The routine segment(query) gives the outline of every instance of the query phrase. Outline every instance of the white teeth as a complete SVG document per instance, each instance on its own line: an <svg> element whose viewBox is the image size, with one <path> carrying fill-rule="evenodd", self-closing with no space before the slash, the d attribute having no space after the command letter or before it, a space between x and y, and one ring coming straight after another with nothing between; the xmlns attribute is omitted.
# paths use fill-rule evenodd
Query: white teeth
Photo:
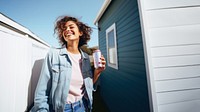
<svg viewBox="0 0 200 112"><path fill-rule="evenodd" d="M67 34L72 34L72 32L68 32Z"/></svg>
<svg viewBox="0 0 200 112"><path fill-rule="evenodd" d="M72 32L67 32L67 35L72 35L74 33Z"/></svg>

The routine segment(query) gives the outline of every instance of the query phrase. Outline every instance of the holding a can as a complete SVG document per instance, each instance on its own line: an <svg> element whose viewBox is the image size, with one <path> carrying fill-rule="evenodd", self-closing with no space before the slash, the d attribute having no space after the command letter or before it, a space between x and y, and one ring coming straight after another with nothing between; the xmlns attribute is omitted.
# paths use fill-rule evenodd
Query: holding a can
<svg viewBox="0 0 200 112"><path fill-rule="evenodd" d="M94 63L94 67L97 68L102 67L101 58L100 60L101 56L101 51L99 50L95 50L93 54Z"/></svg>
<svg viewBox="0 0 200 112"><path fill-rule="evenodd" d="M104 71L106 67L106 61L103 55L102 55L100 50L94 50L93 52L94 66L95 70L94 71L94 75L93 82L96 82L102 71Z"/></svg>

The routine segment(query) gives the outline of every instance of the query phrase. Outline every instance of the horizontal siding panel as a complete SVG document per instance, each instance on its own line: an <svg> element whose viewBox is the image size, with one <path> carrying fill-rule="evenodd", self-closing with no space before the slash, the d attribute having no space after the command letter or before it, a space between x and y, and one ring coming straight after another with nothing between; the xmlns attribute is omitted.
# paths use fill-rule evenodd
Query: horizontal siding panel
<svg viewBox="0 0 200 112"><path fill-rule="evenodd" d="M168 57L152 58L152 63L154 68L161 67L171 67L182 66L195 65L199 65L200 63L200 55L187 55L185 56L180 56Z"/></svg>
<svg viewBox="0 0 200 112"><path fill-rule="evenodd" d="M116 37L117 37L119 41L123 41L125 38L126 40L131 38L127 38L129 37L134 38L136 36L141 35L141 33L140 24L138 23L134 25L129 27L129 28L124 30L123 32L119 32L119 29L116 29Z"/></svg>
<svg viewBox="0 0 200 112"><path fill-rule="evenodd" d="M145 73L145 71L133 70L133 68L130 72L129 68L125 68L121 70L120 75L125 75L123 74L135 76L131 78L133 78L136 77L141 79L142 80L144 81L142 82L147 85L145 85L142 86L146 86L148 85L146 84L144 80L146 79L146 76L144 75ZM130 89L129 87L128 89ZM127 80L128 80L128 79L127 78ZM136 78L136 80L137 80L137 79ZM127 84L127 83L126 82L126 84ZM131 88L132 88L132 87L131 86Z"/></svg>
<svg viewBox="0 0 200 112"><path fill-rule="evenodd" d="M140 54L140 57L144 57L144 52L142 46L142 44L140 43L138 43L133 46L128 46L130 47L126 46L128 47L123 47L119 49L118 49L117 53L118 51L118 57L122 57L123 58L127 57L132 58L129 56L133 56L136 57L137 55L137 58Z"/></svg>
<svg viewBox="0 0 200 112"><path fill-rule="evenodd" d="M157 10L147 11L147 13L148 19L147 17L148 26L149 28L160 27L178 26L182 25L199 24L200 24L200 13L196 13L199 12L200 12L200 7L192 7L188 8L177 8L165 10Z"/></svg>
<svg viewBox="0 0 200 112"><path fill-rule="evenodd" d="M178 45L187 44L187 45L189 44L200 43L200 37L199 39L200 31L200 24L196 24L198 25L194 25L180 26L174 27L158 28L153 28L149 30L149 37L150 45L151 47L162 46Z"/></svg>
<svg viewBox="0 0 200 112"><path fill-rule="evenodd" d="M126 9L124 8L123 7L122 11L118 12L120 13L120 16L117 16L121 18L117 21L119 26L119 27L123 25L123 26L130 23L134 22L135 21L129 22L127 24L127 18L129 18L133 19L138 18L137 16L139 15L138 11L138 7L136 6L132 6L135 8L129 9L132 7L128 7L128 9L129 10L123 11L123 9ZM127 11L128 11L130 12L128 13ZM135 14L136 13L138 14Z"/></svg>
<svg viewBox="0 0 200 112"><path fill-rule="evenodd" d="M142 48L129 49L129 47L126 48L128 49L124 48L125 49L127 50L123 51L123 49L119 50L118 51L118 58L123 58L121 59L125 58L129 58L129 60L132 60L134 58L144 58L144 54Z"/></svg>
<svg viewBox="0 0 200 112"><path fill-rule="evenodd" d="M158 93L157 96L158 105L168 104L182 102L194 100L198 99L199 101L200 99L200 89L194 89L196 90L192 90L178 91L172 92Z"/></svg>
<svg viewBox="0 0 200 112"><path fill-rule="evenodd" d="M141 64L145 63L144 60L144 58L131 58L133 59L128 58L124 58L120 59L119 57L120 62L119 60L119 65L120 67L120 63L128 63Z"/></svg>
<svg viewBox="0 0 200 112"><path fill-rule="evenodd" d="M122 26L124 26L130 23L131 23L130 20L134 20L134 19L138 18L138 14L139 15L137 6L134 6L134 8L130 7L128 7L128 10L124 11L122 10L118 13L122 13L117 17L120 18L117 22L119 23L119 27ZM129 13L128 11L129 9ZM133 22L135 21L131 21Z"/></svg>
<svg viewBox="0 0 200 112"><path fill-rule="evenodd" d="M154 9L163 8L178 7L193 6L200 5L200 1L198 0L163 0L165 1L161 0L147 0L143 3L145 3L144 6L146 10Z"/></svg>
<svg viewBox="0 0 200 112"><path fill-rule="evenodd" d="M159 81L155 81L155 84L156 92L161 92L176 91L183 90L194 89L198 89L196 88L200 89L200 77L196 78L182 79L177 80L173 80Z"/></svg>
<svg viewBox="0 0 200 112"><path fill-rule="evenodd" d="M122 51L118 53L120 57L120 58L124 59L122 58L131 58L129 59L137 57L140 58L144 58L144 54L143 50L139 50L135 51L131 50L128 51L127 49L126 51Z"/></svg>
<svg viewBox="0 0 200 112"><path fill-rule="evenodd" d="M119 32L119 29L116 30L117 35L116 35L119 40L120 41L124 39L128 39L126 38L131 39L127 37L135 38L133 37L137 36L142 34L141 33L140 24L138 23L130 27L123 32Z"/></svg>
<svg viewBox="0 0 200 112"><path fill-rule="evenodd" d="M142 39L136 38L132 38L134 39L129 39L134 41L126 41L126 44L119 44L119 42L117 47L119 50L123 49L121 50L128 48L128 47L132 47L132 50L140 49L143 48L139 46L141 46ZM134 46L135 48L133 48ZM139 35L139 37L140 37L140 36ZM137 46L138 47L136 47L136 46Z"/></svg>
<svg viewBox="0 0 200 112"><path fill-rule="evenodd" d="M127 32L127 30L131 29L129 30L134 31L136 29L140 28L139 18L138 15L133 18L133 17L126 18L128 19L124 22L122 23L124 24L118 24L118 21L117 23L117 27L116 25L117 29L121 29L117 32L119 33L123 32Z"/></svg>
<svg viewBox="0 0 200 112"><path fill-rule="evenodd" d="M176 56L185 55L200 54L200 44L195 44L191 45L177 46L158 47L151 48L151 53L152 57L156 57L169 56Z"/></svg>
<svg viewBox="0 0 200 112"><path fill-rule="evenodd" d="M147 91L147 89L145 89L146 86L147 88L147 85L145 81L143 80L145 80L144 77L143 78L141 73L139 77L137 73L129 73L122 70L120 71L119 72L119 76L115 77L117 76L112 76L117 78L115 78L116 82L115 84L117 84L117 89L121 91L119 92L118 93L119 96L125 93L126 92L127 92L126 94L131 97L127 97L125 98L130 99L128 98L132 97L136 98L136 99L138 98L133 95L134 93L135 95L138 94L138 96L142 97L142 94L141 93L145 91ZM130 88L135 88L131 90L130 89ZM133 91L137 91L138 92L133 92ZM140 87L145 87L143 88ZM119 88L120 86L120 90ZM139 98L138 100L140 100Z"/></svg>
<svg viewBox="0 0 200 112"><path fill-rule="evenodd" d="M119 42L117 43L121 42L132 41L134 42L134 40L132 40L139 36L140 39L141 37L141 31L139 28L138 30L126 32L127 33L118 33L117 31L117 39ZM140 40L142 40L141 38Z"/></svg>
<svg viewBox="0 0 200 112"><path fill-rule="evenodd" d="M146 88L145 90L146 85L143 80L144 80L143 78L135 77L136 75L132 73L134 72L129 73L121 71L116 72L118 73L113 74L114 71L111 70L110 72L110 70L105 72L101 75L101 89L104 88L104 90L102 90L103 94L105 93L105 95L104 97L106 102L109 102L109 107L112 103L113 106L113 100L115 100L115 101L114 105L119 107L123 106L120 104L123 103L125 107L126 106L131 103L132 104L134 104L142 99L143 99L148 102L141 93L147 92ZM131 97L121 97L122 94L126 93L126 94ZM112 88L112 91L110 91L110 88ZM129 88L135 88L130 90ZM122 101L121 103L117 103L120 101ZM113 93L118 93L114 95L113 94ZM144 88L141 88L142 87Z"/></svg>
<svg viewBox="0 0 200 112"><path fill-rule="evenodd" d="M158 106L158 111L161 112L199 112L200 108L200 100L194 100L185 102L170 104L166 105L162 105Z"/></svg>
<svg viewBox="0 0 200 112"><path fill-rule="evenodd" d="M123 70L125 72L126 71L130 73L136 73L139 74L137 73L141 74L145 74L145 65L143 64L138 64L130 63L132 64L126 63L120 63L120 70Z"/></svg>
<svg viewBox="0 0 200 112"><path fill-rule="evenodd" d="M196 77L200 77L200 65L196 66L188 66L178 67L162 68L155 69L153 70L154 74L154 79L157 80L165 80L174 79L189 78Z"/></svg>
<svg viewBox="0 0 200 112"><path fill-rule="evenodd" d="M119 44L122 43L128 43L126 42L134 44L135 43L142 42L141 36L141 32L140 31L142 30L135 30L137 31L133 31L129 33L124 33L123 35L119 34L117 35L117 39L119 46L126 46L126 44Z"/></svg>
<svg viewBox="0 0 200 112"><path fill-rule="evenodd" d="M129 41L129 45L127 42L127 45L123 45L122 47L121 43L118 47L118 53L125 52L129 52L131 49L131 51L142 50L143 48L143 46L141 42L136 43L132 42L131 44ZM139 39L139 41L140 41L140 40Z"/></svg>

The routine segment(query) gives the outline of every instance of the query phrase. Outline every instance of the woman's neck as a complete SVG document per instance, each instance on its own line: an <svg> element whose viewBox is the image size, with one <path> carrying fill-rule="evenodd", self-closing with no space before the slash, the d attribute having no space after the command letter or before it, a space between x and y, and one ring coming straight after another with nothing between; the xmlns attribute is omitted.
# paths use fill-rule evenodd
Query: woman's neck
<svg viewBox="0 0 200 112"><path fill-rule="evenodd" d="M74 45L68 44L67 47L68 52L75 54L79 54L80 53L78 47L78 45Z"/></svg>

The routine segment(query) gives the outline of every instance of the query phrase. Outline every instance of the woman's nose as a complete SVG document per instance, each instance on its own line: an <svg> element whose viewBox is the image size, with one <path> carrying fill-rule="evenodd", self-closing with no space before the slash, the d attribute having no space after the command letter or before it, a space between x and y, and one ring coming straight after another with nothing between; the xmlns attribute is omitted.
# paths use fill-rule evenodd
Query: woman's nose
<svg viewBox="0 0 200 112"><path fill-rule="evenodd" d="M67 27L66 30L69 31L70 29L70 27Z"/></svg>

